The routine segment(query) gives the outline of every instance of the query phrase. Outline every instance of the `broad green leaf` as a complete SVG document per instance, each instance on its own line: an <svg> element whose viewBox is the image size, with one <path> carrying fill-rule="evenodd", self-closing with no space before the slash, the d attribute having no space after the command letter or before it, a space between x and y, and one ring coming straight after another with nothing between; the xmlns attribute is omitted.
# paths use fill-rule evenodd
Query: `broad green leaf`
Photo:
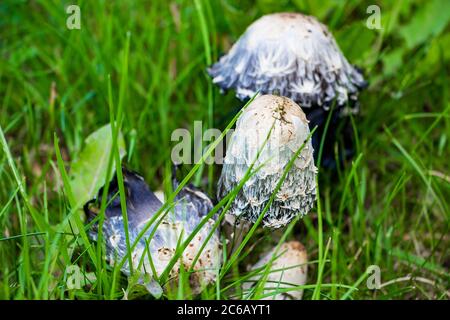
<svg viewBox="0 0 450 320"><path fill-rule="evenodd" d="M70 173L70 183L74 198L78 205L82 205L94 197L100 188L105 182L108 164L113 142L110 123L102 127L94 132L86 138L84 147L76 159L72 163ZM118 145L121 159L126 153L125 144L123 136L119 132ZM113 164L112 171L116 170Z"/></svg>

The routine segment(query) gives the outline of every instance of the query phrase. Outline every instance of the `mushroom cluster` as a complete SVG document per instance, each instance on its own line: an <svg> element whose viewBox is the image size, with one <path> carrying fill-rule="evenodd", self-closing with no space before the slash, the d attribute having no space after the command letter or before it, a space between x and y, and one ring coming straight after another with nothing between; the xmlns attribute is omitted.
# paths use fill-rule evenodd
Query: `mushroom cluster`
<svg viewBox="0 0 450 320"><path fill-rule="evenodd" d="M225 215L224 230L231 251L238 246L252 224L260 220L265 228L278 228L285 226L296 217L306 215L312 208L316 199L316 181L317 169L314 163L314 150L310 135L310 120L322 130L327 113L334 102L338 105L340 118L346 106L357 106L358 92L366 85L362 74L346 60L328 29L313 17L292 13L278 13L264 16L253 23L225 56L207 70L221 90L235 89L237 97L243 100L260 93L244 110L237 121L236 128L228 144L223 166L217 188L217 196L221 200L245 180ZM110 183L103 227L107 258L111 265L123 260L122 272L128 276L131 268L158 278L165 270L183 242L195 231L213 207L211 199L200 190L190 185L183 187L176 197L174 205L152 224L147 226L163 205L140 176L133 172L123 169L130 243L138 242L131 252L131 267L128 263L125 228L116 177ZM181 268L193 271L190 280L193 293L199 293L207 285L216 281L222 255L218 229L214 226L218 217L214 216L206 222L194 236L170 271L170 278L176 279ZM301 299L303 291L297 287L306 283L307 259L305 247L296 241L291 241L269 251L250 270L260 269L269 263L271 270L265 283L291 290L271 296L271 287L263 287L263 297L279 299ZM103 193L103 187L97 197L86 204L84 209L92 226L89 234L94 241L98 239L99 225L96 220ZM251 289L252 284L259 281L258 274L250 278L244 289ZM174 174L173 189L179 185Z"/></svg>
<svg viewBox="0 0 450 320"><path fill-rule="evenodd" d="M174 201L176 205L163 218L161 222L155 221L140 240L136 238L163 205L150 190L142 177L133 172L123 169L124 185L126 192L126 202L129 232L129 237L131 245L137 240L137 245L131 253L133 269L142 273L158 277L163 273L178 248L195 229L213 207L211 200L200 190L192 186L186 186L177 195ZM184 270L194 270L189 279L193 294L199 293L206 285L215 281L217 270L220 266L221 248L217 229L213 231L214 218L208 220L188 245L170 272L170 278L176 279L182 263ZM125 230L120 201L116 176L110 183L103 227L103 235L106 247L106 255L109 263L113 265L127 256L127 250ZM97 198L92 200L85 205L85 211L90 222L98 215L103 189L99 191ZM89 234L93 240L97 240L98 232L98 223L95 223ZM121 270L126 275L130 275L130 266L127 258ZM214 233L201 252L197 260L196 259L205 240L212 231ZM174 189L178 186L174 177ZM151 271L155 269L156 275Z"/></svg>
<svg viewBox="0 0 450 320"><path fill-rule="evenodd" d="M227 150L218 186L218 197L223 198L240 183L250 168L258 168L245 183L237 195L229 210L231 214L254 223L263 212L273 193L277 191L276 195L265 214L261 223L266 227L277 228L287 225L296 215L306 215L313 206L316 196L316 178L317 169L314 164L313 149L309 137L310 133L307 119L301 108L289 98L270 95L264 95L258 97L249 104L237 121L236 129L231 137ZM289 162L297 156L281 184L281 180ZM275 190L280 182L279 190Z"/></svg>

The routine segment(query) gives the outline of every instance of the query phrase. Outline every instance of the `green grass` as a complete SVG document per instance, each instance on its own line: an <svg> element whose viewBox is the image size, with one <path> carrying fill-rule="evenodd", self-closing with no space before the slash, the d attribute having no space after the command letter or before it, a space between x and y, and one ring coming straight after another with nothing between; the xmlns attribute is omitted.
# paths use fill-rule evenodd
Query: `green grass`
<svg viewBox="0 0 450 320"><path fill-rule="evenodd" d="M259 1L242 3L234 0L156 1L79 1L82 19L80 30L67 30L65 7L71 2L6 0L0 3L0 269L0 299L120 299L128 282L121 276L119 266L112 268L105 263L103 245L89 242L77 202L69 187L70 162L79 154L88 135L107 123L112 123L113 147L108 167L123 163L142 174L153 190L164 189L169 196L166 210L181 187L171 191L171 132L178 127L193 130L193 121L202 120L205 126L226 129L232 128L238 110L244 106L230 93L224 96L212 84L204 69L225 52L250 23L262 14L281 11L299 11L314 15L329 26L341 48L351 62L362 67L371 86L360 95L361 114L353 119L357 148L355 156L334 171L318 170L319 199L312 213L275 233L258 227L253 228L235 254L225 258L216 283L203 291L199 298L207 299L256 298L281 292L276 283L271 294L263 291L269 268L248 272L245 266L256 261L263 251L286 240L298 239L307 247L309 258L308 282L304 287L304 299L446 299L450 297L449 253L450 145L450 54L449 11L447 1L385 1L380 3L383 30L369 30L365 25L369 1ZM193 182L214 196L220 168L201 164L184 167L184 179L181 184ZM95 273L96 281L80 289L68 289L66 267L75 263L83 273ZM164 298L192 298L187 282L190 270L183 270L176 286L165 293ZM372 291L366 287L366 269L372 265L380 266L382 289ZM252 292L242 292L241 284L257 273L262 279ZM118 132L123 132L128 154L121 160L118 151ZM235 193L216 204L210 216L228 206ZM158 279L164 284L168 279L167 271ZM181 242L178 254L187 245ZM106 202L101 205L101 221ZM128 297L139 296L128 291Z"/></svg>

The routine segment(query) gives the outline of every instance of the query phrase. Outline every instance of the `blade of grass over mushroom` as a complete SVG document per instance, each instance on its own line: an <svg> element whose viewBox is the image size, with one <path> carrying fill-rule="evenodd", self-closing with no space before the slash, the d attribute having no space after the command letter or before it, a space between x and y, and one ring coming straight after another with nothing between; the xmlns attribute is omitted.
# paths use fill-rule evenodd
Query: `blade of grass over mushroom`
<svg viewBox="0 0 450 320"><path fill-rule="evenodd" d="M154 219L151 224L153 228L148 237L144 238L146 242L148 242L149 245L152 240L158 228L163 221L170 212L170 211L174 209L176 204L172 203L162 215L155 215ZM145 255L141 255L143 256L140 258L139 267L139 269L141 265L143 265L145 259ZM155 270L153 265L154 276L156 280L160 280L156 272L156 268ZM153 225L154 220L157 222ZM181 234L180 237L181 239ZM180 240L179 238L178 241ZM151 264L152 266L152 261Z"/></svg>
<svg viewBox="0 0 450 320"><path fill-rule="evenodd" d="M201 221L195 228L175 253L159 278L162 283L167 282L168 276L173 267L189 244L208 221L221 209L226 202L228 206L232 203L231 198L237 194L238 190L234 190L230 194L223 198ZM205 239L204 244L208 242L208 237L210 238L215 231L220 225L218 222L220 221L219 218L214 225L214 226L208 235ZM202 245L199 250L199 251L195 257L198 260L202 252L206 245ZM226 212L227 208L226 206L221 214L222 218ZM194 263L192 263L189 272L193 272Z"/></svg>
<svg viewBox="0 0 450 320"><path fill-rule="evenodd" d="M240 253L247 243L263 219L265 214L268 210L275 198L282 184L286 178L289 171L293 165L298 156L305 146L307 141L311 138L313 133L316 131L317 127L314 127L308 136L298 150L294 154L287 164L279 181L278 181L274 190L266 205L264 207L260 215L256 221L250 229L244 238L239 246L227 262L222 268L221 276L220 279L222 279L231 266L237 259Z"/></svg>
<svg viewBox="0 0 450 320"><path fill-rule="evenodd" d="M186 247L207 221L222 207L225 202L227 203L225 207L222 211L219 217L213 226L212 230L211 230L203 244L200 248L192 263L192 265L189 272L192 272L195 265L200 256L208 241L212 236L216 229L219 228L221 222L231 205L239 191L254 172L251 171L262 150L266 144L270 136L274 126L275 122L274 122L262 146L258 152L254 160L251 165L246 172L243 178L237 186L227 195L223 198L199 224L193 232L190 240L186 242L185 248ZM259 170L262 166L262 165L254 171L255 172ZM220 276L218 281L220 283ZM170 269L167 271L170 272Z"/></svg>
<svg viewBox="0 0 450 320"><path fill-rule="evenodd" d="M298 216L292 220L288 226L281 237L274 249L273 254L271 258L267 263L263 271L263 273L260 279L254 287L253 294L247 298L258 297L258 294L264 295L265 286L268 277L271 272L272 265L274 261L284 254L284 252L279 253L280 247L285 241L287 237L292 231L295 226L301 217Z"/></svg>
<svg viewBox="0 0 450 320"><path fill-rule="evenodd" d="M154 279L157 280L157 273L153 260L150 250L150 242L151 238L149 239L145 239L146 246L144 251L143 256L147 255L148 260L150 265L151 273ZM142 263L143 266L144 260L143 258L142 261L142 262L140 262L139 268L141 267L141 263Z"/></svg>
<svg viewBox="0 0 450 320"><path fill-rule="evenodd" d="M146 224L146 232L152 225L153 229L147 239L149 244L153 237L158 227L165 217L174 206L176 204L172 203L168 204L167 208L163 211L155 213L152 217ZM126 262L126 256L118 263L116 263L114 267L112 288L114 289L117 283L118 278L120 273L120 270ZM138 243L139 239L137 239L132 245L131 250L134 250ZM143 263L146 254L142 254L140 263ZM155 279L158 280L157 274L154 274ZM154 222L159 219L155 225L154 226ZM143 233L142 237L145 235ZM114 291L112 289L112 294ZM139 237L140 233L138 236Z"/></svg>
<svg viewBox="0 0 450 320"><path fill-rule="evenodd" d="M203 244L200 249L193 261L192 266L190 272L195 265L208 241L212 236L214 232L220 225L235 198L245 184L257 171L263 167L261 164L253 173L252 170L255 163L259 158L261 154L269 139L275 125L275 121L274 121L262 145L257 152L255 158L247 170L244 176L238 184L224 199L227 197L228 201L225 207L222 211L219 217L215 223L210 233L208 234L207 239Z"/></svg>
<svg viewBox="0 0 450 320"><path fill-rule="evenodd" d="M226 286L222 288L222 292L226 292L228 290L240 287L243 283L250 282L258 282L253 280L251 280L266 270L266 265L259 267L242 274L233 281ZM269 270L268 275L278 273L282 271L286 271L297 268L304 265L296 264L298 265L291 265L286 267L274 269L273 268ZM314 264L318 264L319 260L314 260L312 261L308 261L307 264L310 265ZM275 258L277 259L281 254L281 253Z"/></svg>
<svg viewBox="0 0 450 320"><path fill-rule="evenodd" d="M248 179L259 170L263 166L260 166L252 172L251 167L253 167L254 162L252 165L247 171L245 175L239 184L233 188L229 194L222 199L200 223L197 227L192 234L195 236L208 221L212 217L225 205L220 214L218 218L214 224L211 230L205 239L194 259L189 270L189 273L194 272L193 269L201 255L208 242L220 226L224 218L236 196L242 188ZM219 274L220 276L220 270L218 270ZM218 280L217 283L221 283ZM224 263L226 260L224 258Z"/></svg>

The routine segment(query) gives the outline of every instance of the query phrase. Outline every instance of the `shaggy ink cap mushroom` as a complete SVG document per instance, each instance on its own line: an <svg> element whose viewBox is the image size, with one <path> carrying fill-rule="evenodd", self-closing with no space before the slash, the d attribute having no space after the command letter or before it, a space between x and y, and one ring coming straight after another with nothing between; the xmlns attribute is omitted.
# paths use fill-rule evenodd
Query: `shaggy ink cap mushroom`
<svg viewBox="0 0 450 320"><path fill-rule="evenodd" d="M148 255L149 251L158 277L162 274L177 249L195 229L213 207L212 202L209 197L195 187L188 185L183 188L174 199L175 207L167 213L159 225L157 219L138 242L131 255L134 270L152 275L152 268ZM141 176L136 173L123 169L124 185L125 189L130 243L133 244L141 231L162 206L161 201L155 196ZM112 265L122 260L127 254L126 238L118 188L117 176L109 184L107 204L103 229L103 235L105 243L107 260ZM218 230L216 229L197 260L190 278L191 289L194 294L200 293L204 287L216 280L216 270L220 267L221 251ZM212 230L216 217L212 217L200 230L186 248L170 273L170 279L177 279L182 262L184 270L190 270L195 259L206 238ZM99 191L97 198L88 202L84 207L89 223L98 215L103 189ZM98 234L98 224L94 223L89 233L90 237L96 241ZM121 270L125 275L129 276L129 263L127 258ZM174 189L178 186L178 182L174 178ZM154 235L150 240L150 237L154 230ZM143 264L139 263L143 257Z"/></svg>
<svg viewBox="0 0 450 320"><path fill-rule="evenodd" d="M238 185L252 166L254 172L239 191L229 209L229 213L254 223L262 213L264 208L275 191L289 163L299 150L303 146L281 185L273 201L261 220L264 227L278 228L287 224L297 215L305 216L311 209L316 199L316 184L315 180L317 169L314 164L313 151L307 119L300 107L289 98L270 95L262 95L253 100L243 112L237 122L236 129L230 139L227 149L218 186L218 196L221 200Z"/></svg>
<svg viewBox="0 0 450 320"><path fill-rule="evenodd" d="M222 90L235 89L237 97L242 100L252 97L258 91L262 94L273 93L290 98L305 108L317 106L329 109L335 99L338 105L346 105L349 100L356 105L358 91L367 85L361 73L349 63L340 50L335 40L325 25L319 22L316 18L297 13L276 13L263 16L251 24L226 55L207 70L213 80Z"/></svg>

